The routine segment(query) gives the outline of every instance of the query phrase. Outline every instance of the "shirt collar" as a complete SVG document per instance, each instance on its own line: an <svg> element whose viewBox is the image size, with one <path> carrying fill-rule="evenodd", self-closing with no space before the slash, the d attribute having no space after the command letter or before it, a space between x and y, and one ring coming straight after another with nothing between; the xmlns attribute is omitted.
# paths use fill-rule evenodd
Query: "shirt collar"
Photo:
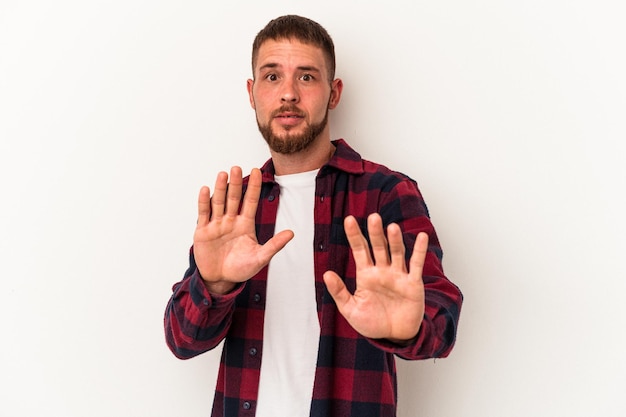
<svg viewBox="0 0 626 417"><path fill-rule="evenodd" d="M352 174L361 174L364 172L363 161L360 154L350 147L344 139L338 139L331 142L336 148L336 150L331 158L320 170L320 175L325 173L330 169L337 169ZM262 178L263 182L274 182L274 175L275 171L272 159L268 159L261 169L263 175Z"/></svg>

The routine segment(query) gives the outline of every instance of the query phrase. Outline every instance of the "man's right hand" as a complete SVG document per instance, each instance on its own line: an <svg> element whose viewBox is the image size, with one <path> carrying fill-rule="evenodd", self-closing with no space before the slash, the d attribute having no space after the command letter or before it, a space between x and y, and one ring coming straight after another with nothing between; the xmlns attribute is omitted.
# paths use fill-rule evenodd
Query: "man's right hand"
<svg viewBox="0 0 626 417"><path fill-rule="evenodd" d="M242 190L243 181L241 168L236 166L230 170L230 183L227 172L219 172L212 197L208 187L202 186L198 199L198 221L194 236L194 255L196 264L208 290L216 294L224 294L232 290L237 283L248 280L268 264L272 257L286 245L293 237L293 232L289 230L281 231L263 245L258 244L255 231L255 220L262 182L260 170L255 168L251 171L245 196ZM242 195L243 203L239 211Z"/></svg>

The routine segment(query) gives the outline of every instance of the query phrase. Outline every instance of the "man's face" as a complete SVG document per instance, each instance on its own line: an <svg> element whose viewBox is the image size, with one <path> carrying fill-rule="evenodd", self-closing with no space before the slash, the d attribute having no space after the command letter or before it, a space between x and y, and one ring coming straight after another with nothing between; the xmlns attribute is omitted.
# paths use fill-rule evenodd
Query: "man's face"
<svg viewBox="0 0 626 417"><path fill-rule="evenodd" d="M328 110L335 108L339 101L342 86L340 80L329 81L328 67L323 52L320 48L293 40L268 40L260 46L254 70L254 80L248 80L247 86L251 104L255 111L259 129L272 151L283 154L291 154L304 150L318 138L323 137L329 141L328 118Z"/></svg>

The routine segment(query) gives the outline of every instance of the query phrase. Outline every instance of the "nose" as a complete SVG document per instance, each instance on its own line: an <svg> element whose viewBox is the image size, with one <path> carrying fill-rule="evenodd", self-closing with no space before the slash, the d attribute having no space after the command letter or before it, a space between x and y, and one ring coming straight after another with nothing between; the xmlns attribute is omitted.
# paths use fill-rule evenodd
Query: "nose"
<svg viewBox="0 0 626 417"><path fill-rule="evenodd" d="M292 81L287 81L283 83L283 89L281 95L281 102L286 103L297 103L299 100L299 94L294 82Z"/></svg>

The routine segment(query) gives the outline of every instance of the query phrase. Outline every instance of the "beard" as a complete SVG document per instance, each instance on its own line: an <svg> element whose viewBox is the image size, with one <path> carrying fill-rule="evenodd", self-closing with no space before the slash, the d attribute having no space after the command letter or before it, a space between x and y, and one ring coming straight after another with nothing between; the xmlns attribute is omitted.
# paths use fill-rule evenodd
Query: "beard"
<svg viewBox="0 0 626 417"><path fill-rule="evenodd" d="M301 114L303 113L293 106L284 106L273 112L269 124L261 124L257 118L258 129L272 151L285 155L297 153L309 147L324 130L328 122L328 117L329 111L327 107L323 120L320 123L308 124L303 132L299 134L292 134L288 131L281 137L277 136L272 129L271 122L276 114L283 112L294 112Z"/></svg>

